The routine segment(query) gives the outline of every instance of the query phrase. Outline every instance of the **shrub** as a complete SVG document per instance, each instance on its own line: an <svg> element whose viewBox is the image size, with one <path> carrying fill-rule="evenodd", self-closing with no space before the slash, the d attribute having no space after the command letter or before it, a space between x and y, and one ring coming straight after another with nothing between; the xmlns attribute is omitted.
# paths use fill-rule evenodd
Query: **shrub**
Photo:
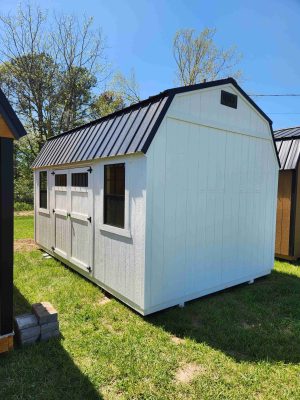
<svg viewBox="0 0 300 400"><path fill-rule="evenodd" d="M25 202L15 202L14 205L14 211L29 211L33 210L33 205Z"/></svg>

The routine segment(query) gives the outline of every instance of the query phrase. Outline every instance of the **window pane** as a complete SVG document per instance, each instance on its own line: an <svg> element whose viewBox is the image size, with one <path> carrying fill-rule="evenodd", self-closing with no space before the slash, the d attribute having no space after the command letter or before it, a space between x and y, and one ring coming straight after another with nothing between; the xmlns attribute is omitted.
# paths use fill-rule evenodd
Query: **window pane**
<svg viewBox="0 0 300 400"><path fill-rule="evenodd" d="M104 223L110 225L122 228L124 228L124 197L107 196L105 200L105 207L106 211L105 215L105 219Z"/></svg>
<svg viewBox="0 0 300 400"><path fill-rule="evenodd" d="M56 174L55 177L55 186L67 186L67 174Z"/></svg>
<svg viewBox="0 0 300 400"><path fill-rule="evenodd" d="M47 171L41 171L39 174L40 195L40 202L39 207L42 208L47 209Z"/></svg>
<svg viewBox="0 0 300 400"><path fill-rule="evenodd" d="M88 173L86 172L84 173L72 173L72 186L75 187L88 187Z"/></svg>
<svg viewBox="0 0 300 400"><path fill-rule="evenodd" d="M110 225L122 228L124 228L125 199L125 164L114 164L112 165L106 165L104 169L104 223Z"/></svg>

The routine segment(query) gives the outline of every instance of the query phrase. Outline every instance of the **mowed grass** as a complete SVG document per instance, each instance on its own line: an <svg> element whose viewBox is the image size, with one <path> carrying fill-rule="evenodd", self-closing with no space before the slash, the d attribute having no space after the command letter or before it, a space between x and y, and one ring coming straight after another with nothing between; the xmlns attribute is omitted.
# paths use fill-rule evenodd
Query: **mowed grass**
<svg viewBox="0 0 300 400"><path fill-rule="evenodd" d="M52 302L58 311L62 335L60 339L16 350L0 358L0 399L44 400L131 399L300 399L300 267L276 261L274 272L270 276L257 280L254 285L244 285L188 303L184 309L174 308L143 318L112 297L108 302L101 290L53 259L43 259L41 252L15 253L15 309L17 314L30 310L30 304L43 300Z"/></svg>
<svg viewBox="0 0 300 400"><path fill-rule="evenodd" d="M28 238L32 239L34 236L34 221L33 216L19 216L14 218L14 236L15 240L22 239L28 239Z"/></svg>

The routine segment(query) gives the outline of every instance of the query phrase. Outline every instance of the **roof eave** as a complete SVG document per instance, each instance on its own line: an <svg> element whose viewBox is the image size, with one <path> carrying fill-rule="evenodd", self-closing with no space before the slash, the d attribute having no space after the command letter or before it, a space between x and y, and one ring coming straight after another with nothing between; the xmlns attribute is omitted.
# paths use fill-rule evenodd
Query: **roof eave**
<svg viewBox="0 0 300 400"><path fill-rule="evenodd" d="M0 90L0 114L1 114L12 133L15 139L18 139L26 135L27 133L21 122L12 107L1 89Z"/></svg>

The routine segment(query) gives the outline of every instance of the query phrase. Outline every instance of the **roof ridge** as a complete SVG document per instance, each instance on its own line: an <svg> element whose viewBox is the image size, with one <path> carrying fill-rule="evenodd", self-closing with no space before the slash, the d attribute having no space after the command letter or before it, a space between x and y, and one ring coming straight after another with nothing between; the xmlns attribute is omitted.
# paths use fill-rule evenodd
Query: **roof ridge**
<svg viewBox="0 0 300 400"><path fill-rule="evenodd" d="M299 128L300 130L300 126L292 126L294 127L290 127L282 128L274 130L274 133L277 132L284 130L287 130Z"/></svg>
<svg viewBox="0 0 300 400"><path fill-rule="evenodd" d="M49 138L46 140L51 140L64 135L72 133L78 130L98 123L103 121L125 113L133 109L138 108L152 102L156 98L158 100L168 95L186 92L204 88L208 87L207 88L220 85L222 84L231 83L235 86L238 86L243 95L245 95L245 93L238 85L234 78L229 77L223 79L213 80L208 82L198 83L196 84L166 89L139 102L130 105L120 110L118 110L103 117L98 118L78 126L68 130L60 133ZM265 115L264 115L267 119L269 118Z"/></svg>

